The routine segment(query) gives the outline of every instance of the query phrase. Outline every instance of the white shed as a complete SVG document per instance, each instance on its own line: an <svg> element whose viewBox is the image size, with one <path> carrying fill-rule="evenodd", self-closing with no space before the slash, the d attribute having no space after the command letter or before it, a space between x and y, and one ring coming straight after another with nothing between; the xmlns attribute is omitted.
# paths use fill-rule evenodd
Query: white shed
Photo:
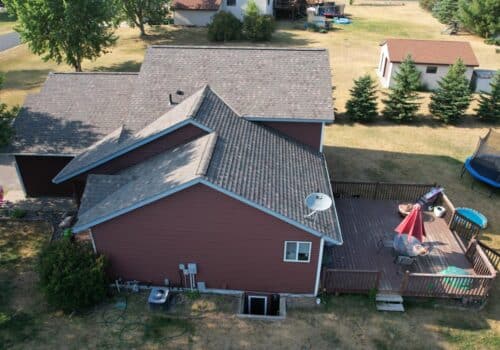
<svg viewBox="0 0 500 350"><path fill-rule="evenodd" d="M462 59L467 68L466 77L471 80L473 71L479 64L470 44L468 42L452 41L419 40L405 39L389 39L381 44L381 52L377 72L382 86L386 88L390 87L394 85L394 76L398 72L400 64L408 55L412 56L417 68L421 73L421 78L422 84L426 89L433 90L438 87L438 81L444 77L452 64L456 62L458 58Z"/></svg>

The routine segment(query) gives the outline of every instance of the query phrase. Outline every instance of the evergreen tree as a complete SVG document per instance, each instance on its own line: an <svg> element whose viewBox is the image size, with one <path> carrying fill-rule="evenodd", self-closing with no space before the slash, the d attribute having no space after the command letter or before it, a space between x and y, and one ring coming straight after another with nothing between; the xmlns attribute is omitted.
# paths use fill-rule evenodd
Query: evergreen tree
<svg viewBox="0 0 500 350"><path fill-rule="evenodd" d="M445 24L449 24L456 19L458 10L458 0L438 0L435 4L432 9L433 16L437 18L440 22Z"/></svg>
<svg viewBox="0 0 500 350"><path fill-rule="evenodd" d="M491 83L491 87L492 89L491 93L482 92L480 95L479 105L476 110L476 115L480 120L490 122L500 122L500 70L498 70L495 75Z"/></svg>
<svg viewBox="0 0 500 350"><path fill-rule="evenodd" d="M491 38L500 33L500 0L459 0L459 6L458 17L465 28L478 35L485 38Z"/></svg>
<svg viewBox="0 0 500 350"><path fill-rule="evenodd" d="M376 84L370 75L365 75L354 81L354 87L350 90L351 98L347 101L346 106L347 113L352 121L371 122L378 116L377 107Z"/></svg>
<svg viewBox="0 0 500 350"><path fill-rule="evenodd" d="M389 94L387 94L388 98L384 100L385 106L383 113L384 117L399 122L409 122L415 118L419 107L419 97L417 91L421 87L420 77L420 73L417 69L410 55L408 55L404 61L400 64L399 69L394 78L395 84L390 90Z"/></svg>
<svg viewBox="0 0 500 350"><path fill-rule="evenodd" d="M426 10L431 11L438 0L419 0L420 7L421 7Z"/></svg>
<svg viewBox="0 0 500 350"><path fill-rule="evenodd" d="M458 59L450 68L448 72L438 83L439 87L431 96L431 101L429 105L429 109L432 114L441 120L446 123L453 123L458 121L465 113L471 101L471 92L469 86L469 82L465 75L466 71L466 67L461 59Z"/></svg>
<svg viewBox="0 0 500 350"><path fill-rule="evenodd" d="M28 43L29 47L34 54L41 55L43 60L53 60L59 64L64 62L71 66L77 71L82 71L82 60L87 59L94 59L106 52L106 48L114 44L117 38L113 34L110 25L115 15L115 7L113 1L91 0L32 0L28 1L22 0L9 0L10 8L14 8L18 19L18 24L15 29L20 33L22 41Z"/></svg>
<svg viewBox="0 0 500 350"><path fill-rule="evenodd" d="M12 126L12 122L18 111L18 108L16 107L9 109L5 103L0 102L0 148L8 144L11 138L13 133ZM3 78L4 77L0 76L0 89L3 82Z"/></svg>

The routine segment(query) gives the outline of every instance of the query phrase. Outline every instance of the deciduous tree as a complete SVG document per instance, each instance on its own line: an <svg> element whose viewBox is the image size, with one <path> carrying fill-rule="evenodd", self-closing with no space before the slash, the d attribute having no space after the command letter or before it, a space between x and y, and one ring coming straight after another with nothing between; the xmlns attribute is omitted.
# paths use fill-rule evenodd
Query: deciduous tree
<svg viewBox="0 0 500 350"><path fill-rule="evenodd" d="M125 16L130 25L134 27L138 27L142 36L146 36L145 28L145 24L150 24L154 23L157 24L163 22L168 12L168 0L117 0L119 7Z"/></svg>

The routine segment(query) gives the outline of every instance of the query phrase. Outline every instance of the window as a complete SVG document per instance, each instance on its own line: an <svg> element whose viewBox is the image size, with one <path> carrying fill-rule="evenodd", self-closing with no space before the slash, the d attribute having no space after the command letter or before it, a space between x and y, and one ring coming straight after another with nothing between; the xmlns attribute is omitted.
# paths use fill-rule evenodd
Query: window
<svg viewBox="0 0 500 350"><path fill-rule="evenodd" d="M386 70L388 62L387 56L386 58L385 56L384 62L382 74L382 77L385 77L386 75Z"/></svg>
<svg viewBox="0 0 500 350"><path fill-rule="evenodd" d="M236 6L236 0L227 0L227 6Z"/></svg>
<svg viewBox="0 0 500 350"><path fill-rule="evenodd" d="M436 66L427 66L426 69L426 73L433 74L437 73L437 71L438 67Z"/></svg>
<svg viewBox="0 0 500 350"><path fill-rule="evenodd" d="M289 262L309 262L310 260L311 246L311 242L286 241L285 244L284 261Z"/></svg>

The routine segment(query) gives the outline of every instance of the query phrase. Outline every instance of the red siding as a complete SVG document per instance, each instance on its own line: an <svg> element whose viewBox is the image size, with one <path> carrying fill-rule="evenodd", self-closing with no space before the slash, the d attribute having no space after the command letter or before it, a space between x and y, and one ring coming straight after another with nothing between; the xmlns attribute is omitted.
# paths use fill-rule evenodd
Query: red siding
<svg viewBox="0 0 500 350"><path fill-rule="evenodd" d="M313 123L291 122L262 122L262 124L272 128L281 132L302 143L310 146L319 151L321 144L321 139L322 123Z"/></svg>
<svg viewBox="0 0 500 350"><path fill-rule="evenodd" d="M193 125L187 125L173 132L159 138L151 142L93 169L86 173L79 176L79 180L84 180L88 174L113 174L119 171L137 164L151 157L159 154L167 150L193 140L205 134L205 131Z"/></svg>
<svg viewBox="0 0 500 350"><path fill-rule="evenodd" d="M96 226L92 230L97 250L110 258L112 275L127 280L137 280L161 285L166 277L177 284L181 283L178 264L194 262L198 265L197 281L205 281L208 288L213 288L254 291L301 293L313 293L314 289L320 240L321 239L203 185L196 185L171 196ZM312 256L310 263L297 263L283 262L284 244L285 240L312 241Z"/></svg>
<svg viewBox="0 0 500 350"><path fill-rule="evenodd" d="M15 156L17 164L27 196L32 197L38 197L42 196L57 197L64 196L71 197L73 194L73 186L71 183L67 183L58 185L52 183L52 180L73 157L47 156L22 156L18 155Z"/></svg>

